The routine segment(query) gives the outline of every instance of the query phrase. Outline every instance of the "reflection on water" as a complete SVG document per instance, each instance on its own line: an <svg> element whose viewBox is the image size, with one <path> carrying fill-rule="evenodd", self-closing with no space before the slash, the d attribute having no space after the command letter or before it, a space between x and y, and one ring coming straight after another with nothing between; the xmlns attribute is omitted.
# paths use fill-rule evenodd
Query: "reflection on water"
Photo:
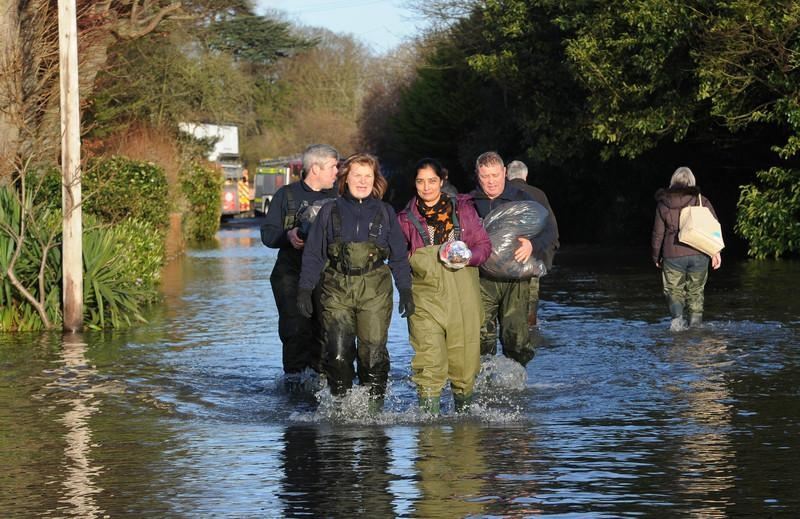
<svg viewBox="0 0 800 519"><path fill-rule="evenodd" d="M657 271L630 251L616 253L564 248L558 268L542 282L541 326L532 335L538 354L524 372L500 358L486 359L473 412L465 416L422 417L416 411L405 320L394 314L388 338L392 364L386 410L370 417L354 394L352 412L331 410L332 401L283 390L276 311L268 280L276 254L260 245L257 228L222 231L215 246L191 251L164 271L165 303L152 311L147 326L126 331L92 332L73 336L24 334L0 336L0 513L4 517L527 517L547 514L565 517L686 516L694 517L793 516L800 507L800 475L800 343L797 299L793 293L800 266L791 262L737 262L731 259L709 279L705 328L671 334Z"/></svg>
<svg viewBox="0 0 800 519"><path fill-rule="evenodd" d="M80 334L64 334L62 353L64 363L60 377L48 385L68 394L62 401L68 406L61 420L65 427L64 478L61 482L63 493L62 499L68 506L64 509L59 510L59 514L87 518L101 517L103 513L93 497L104 490L98 485L102 474L102 467L94 464L91 458L92 436L89 421L98 408L95 404L90 379L97 372L89 367L85 356L87 345Z"/></svg>

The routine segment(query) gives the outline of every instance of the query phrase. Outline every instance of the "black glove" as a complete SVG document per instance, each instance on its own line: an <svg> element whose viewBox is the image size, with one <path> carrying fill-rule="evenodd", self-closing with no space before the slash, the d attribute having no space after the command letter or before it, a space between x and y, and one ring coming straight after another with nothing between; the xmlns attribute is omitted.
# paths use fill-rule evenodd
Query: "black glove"
<svg viewBox="0 0 800 519"><path fill-rule="evenodd" d="M415 310L415 306L413 300L412 293L411 289L401 289L398 309L402 318L407 318L413 315Z"/></svg>
<svg viewBox="0 0 800 519"><path fill-rule="evenodd" d="M300 314L307 318L311 318L313 311L312 294L312 290L306 289L299 289L297 296L297 307Z"/></svg>

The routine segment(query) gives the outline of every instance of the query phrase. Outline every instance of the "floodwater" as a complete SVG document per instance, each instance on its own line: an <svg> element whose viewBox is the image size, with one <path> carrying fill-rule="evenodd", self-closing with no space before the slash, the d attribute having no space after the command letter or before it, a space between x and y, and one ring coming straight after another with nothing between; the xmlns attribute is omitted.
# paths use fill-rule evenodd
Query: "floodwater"
<svg viewBox="0 0 800 519"><path fill-rule="evenodd" d="M0 336L0 517L532 517L790 517L800 515L800 283L799 262L750 262L729 259L711 276L706 293L706 326L698 331L670 332L658 271L649 263L647 249L610 252L593 247L564 249L557 258L558 268L544 279L539 329L533 333L538 354L524 372L501 357L485 361L476 404L467 416L454 417L447 404L444 415L434 419L417 414L405 323L395 312L390 333L390 393L384 413L370 418L360 392L337 408L325 392L288 393L282 385L276 311L268 280L276 254L260 245L257 228L229 228L218 233L218 247L191 251L165 271L165 303L152 311L149 324L123 332L93 332L69 337L21 334Z"/></svg>

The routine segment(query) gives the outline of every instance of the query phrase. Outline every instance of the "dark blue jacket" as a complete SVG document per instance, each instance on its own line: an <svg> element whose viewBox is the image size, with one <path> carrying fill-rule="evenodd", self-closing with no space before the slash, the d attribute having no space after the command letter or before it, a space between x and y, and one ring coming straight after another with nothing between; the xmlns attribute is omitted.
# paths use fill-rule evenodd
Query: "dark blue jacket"
<svg viewBox="0 0 800 519"><path fill-rule="evenodd" d="M298 181L282 187L275 193L269 207L261 232L262 242L269 248L293 248L286 235L288 229L284 229L284 221L289 211L287 191L291 191L295 214L305 201L309 205L320 199L337 197L337 193L334 188L314 192L304 181Z"/></svg>
<svg viewBox="0 0 800 519"><path fill-rule="evenodd" d="M506 203L518 201L536 201L532 196L512 185L510 182L506 181L504 189L502 193L494 199L490 199L479 186L470 193L473 197L476 209L478 214L481 219L485 218L490 211ZM552 219L549 218L545 227L536 237L528 237L531 241L533 245L534 256L541 258L552 248L553 248L558 237L557 230Z"/></svg>
<svg viewBox="0 0 800 519"><path fill-rule="evenodd" d="M353 198L348 192L334 202L324 205L319 212L306 241L303 254L299 288L304 289L312 289L318 283L326 263L328 246L335 240L331 212L333 205L337 204L341 220L341 241L345 243L356 242L365 242L369 240L370 225L378 211L384 212L381 223L381 229L375 240L376 246L389 250L389 266L398 289L411 289L411 271L407 256L407 246L393 209L389 204L372 197L361 200Z"/></svg>

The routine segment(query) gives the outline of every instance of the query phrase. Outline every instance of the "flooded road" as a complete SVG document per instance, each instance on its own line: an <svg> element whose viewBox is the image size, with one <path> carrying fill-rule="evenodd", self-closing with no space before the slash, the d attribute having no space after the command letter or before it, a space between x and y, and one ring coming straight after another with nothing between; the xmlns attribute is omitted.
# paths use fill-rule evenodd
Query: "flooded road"
<svg viewBox="0 0 800 519"><path fill-rule="evenodd" d="M261 245L256 227L221 230L216 248L190 251L165 271L165 302L151 313L149 325L122 332L91 332L64 340L59 335L0 335L0 514L4 517L521 517L543 515L566 517L690 516L695 517L792 517L800 513L800 308L798 262L739 262L725 258L722 270L712 273L706 293L706 324L702 330L671 333L657 270L649 262L647 249L611 253L594 248L566 248L557 258L558 268L542 281L541 325L533 335L538 353L524 373L502 358L485 360L477 402L469 416L426 418L417 415L405 321L394 315L389 340L392 366L386 412L369 418L356 393L344 409L334 410L326 394L288 393L283 389L276 311L268 279L276 254Z"/></svg>

